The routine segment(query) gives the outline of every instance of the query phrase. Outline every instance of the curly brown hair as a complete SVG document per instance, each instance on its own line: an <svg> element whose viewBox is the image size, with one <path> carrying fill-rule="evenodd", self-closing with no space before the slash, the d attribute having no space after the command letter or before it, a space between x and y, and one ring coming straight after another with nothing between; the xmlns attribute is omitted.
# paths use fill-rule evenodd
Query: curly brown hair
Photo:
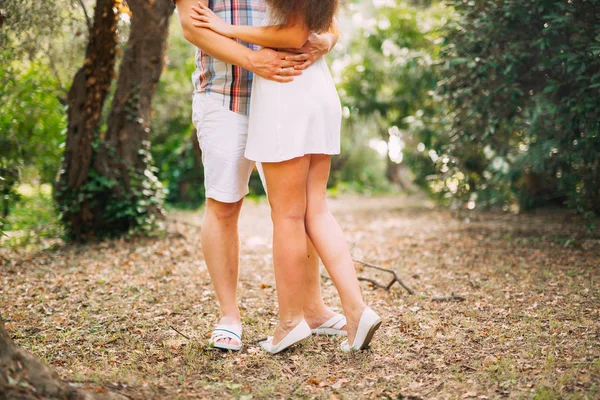
<svg viewBox="0 0 600 400"><path fill-rule="evenodd" d="M333 21L339 5L339 0L266 0L266 3L270 6L272 19L275 24L285 24L290 23L293 19L301 17L312 32L321 33L334 30Z"/></svg>

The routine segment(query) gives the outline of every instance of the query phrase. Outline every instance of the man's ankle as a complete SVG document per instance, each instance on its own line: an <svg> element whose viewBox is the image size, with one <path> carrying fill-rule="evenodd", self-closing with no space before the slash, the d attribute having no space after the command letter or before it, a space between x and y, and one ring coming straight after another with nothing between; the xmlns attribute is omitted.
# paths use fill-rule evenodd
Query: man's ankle
<svg viewBox="0 0 600 400"><path fill-rule="evenodd" d="M220 324L233 325L237 325L241 324L241 317L239 313L238 311L238 313L234 313L222 314L220 318Z"/></svg>

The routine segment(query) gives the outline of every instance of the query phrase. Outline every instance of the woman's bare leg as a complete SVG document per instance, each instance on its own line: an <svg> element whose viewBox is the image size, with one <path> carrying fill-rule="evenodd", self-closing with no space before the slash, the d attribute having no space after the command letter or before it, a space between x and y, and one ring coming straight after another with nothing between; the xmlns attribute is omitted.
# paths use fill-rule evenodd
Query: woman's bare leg
<svg viewBox="0 0 600 400"><path fill-rule="evenodd" d="M319 257L313 244L307 236L306 277L305 295L303 301L303 311L305 320L312 329L316 329L329 320L336 314L326 305L322 297L321 286L320 264ZM266 181L261 163L257 163L258 170L262 181L266 189Z"/></svg>
<svg viewBox="0 0 600 400"><path fill-rule="evenodd" d="M279 163L263 163L263 168L266 180L274 228L273 235L273 257L279 307L279 323L274 333L273 344L279 343L303 318L303 301L305 288L307 247L305 224L306 204L306 188L310 156L306 156Z"/></svg>
<svg viewBox="0 0 600 400"><path fill-rule="evenodd" d="M308 235L314 245L338 291L348 323L347 329L348 333L348 343L353 343L360 318L366 306L363 300L350 250L343 233L328 207L326 191L330 168L331 157L327 155L311 155L307 184L307 196L306 227Z"/></svg>
<svg viewBox="0 0 600 400"><path fill-rule="evenodd" d="M306 282L303 308L304 318L312 329L316 329L333 317L335 314L325 303L322 298L320 268L319 261L319 257L315 248L311 241L307 237L307 249L308 247ZM342 329L345 330L344 326Z"/></svg>

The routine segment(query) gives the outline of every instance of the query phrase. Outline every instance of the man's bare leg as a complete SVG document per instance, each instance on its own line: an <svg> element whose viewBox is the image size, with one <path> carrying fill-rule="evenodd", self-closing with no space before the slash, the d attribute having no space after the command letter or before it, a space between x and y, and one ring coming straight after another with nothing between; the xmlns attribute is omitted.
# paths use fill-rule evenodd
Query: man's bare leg
<svg viewBox="0 0 600 400"><path fill-rule="evenodd" d="M221 314L220 323L240 325L241 321L237 300L237 289L239 265L239 248L238 221L243 199L235 203L222 203L212 199L207 199L206 209L202 229L202 248L207 266L216 294ZM240 344L236 339L220 339L218 343Z"/></svg>

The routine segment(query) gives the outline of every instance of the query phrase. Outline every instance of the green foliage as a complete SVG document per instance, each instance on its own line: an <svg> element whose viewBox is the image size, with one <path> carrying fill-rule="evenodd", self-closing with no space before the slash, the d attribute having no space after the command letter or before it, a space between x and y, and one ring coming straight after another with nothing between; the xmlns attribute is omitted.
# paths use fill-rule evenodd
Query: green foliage
<svg viewBox="0 0 600 400"><path fill-rule="evenodd" d="M4 218L0 217L0 237L3 236L7 236L4 230L6 229L5 226L7 223L8 225L8 220Z"/></svg>
<svg viewBox="0 0 600 400"><path fill-rule="evenodd" d="M600 211L600 35L599 0L571 1L526 0L517 2L493 1L457 1L453 2L459 16L448 25L440 93L450 110L444 115L448 125L440 130L441 146L436 150L440 174L436 182L438 189L462 201L475 200L484 204L508 205L515 200L525 209L553 202L566 205L591 217ZM438 183L450 180L452 187Z"/></svg>
<svg viewBox="0 0 600 400"><path fill-rule="evenodd" d="M0 29L0 49L9 51L0 51L0 66L11 61L25 53L30 53L38 51L35 45L34 37L38 37L50 36L55 32L62 13L60 5L56 1L44 2L35 2L30 0L10 1L0 2L0 13L5 19L2 29Z"/></svg>
<svg viewBox="0 0 600 400"><path fill-rule="evenodd" d="M405 162L416 172L417 183L427 188L426 177L434 173L435 169L426 153L418 148L424 144L429 148L435 145L437 133L422 121L436 117L439 113L439 103L430 95L437 85L437 76L434 68L441 46L441 28L450 13L440 2L427 7L419 7L400 2L395 5L386 5L375 10L373 22L365 24L354 37L347 51L346 62L339 93L348 109L353 130L367 128L371 130L371 138L378 137L387 142L391 151L394 143L401 148L401 154L391 154L388 163Z"/></svg>
<svg viewBox="0 0 600 400"><path fill-rule="evenodd" d="M36 186L25 184L21 184L14 190L20 195L20 201L11 205L10 217L0 222L0 237L4 231L4 237L0 239L1 245L7 247L22 247L39 244L43 240L47 238L55 238L60 236L63 232L60 220L54 208L50 184L43 184Z"/></svg>
<svg viewBox="0 0 600 400"><path fill-rule="evenodd" d="M377 131L376 123L372 121L363 121L356 118L345 118L343 122L341 148L341 154L332 158L332 166L328 186L341 190L368 194L374 192L384 192L390 189L390 183L386 178L386 155L382 156L368 145L373 138L373 131Z"/></svg>
<svg viewBox="0 0 600 400"><path fill-rule="evenodd" d="M60 0L39 3L29 0L0 2L0 14L4 17L0 31L0 143L0 193L2 214L6 215L20 197L16 189L25 169L36 168L35 181L52 182L59 167L66 124L65 105L67 89L63 84L71 79L83 56L83 46L86 28L83 12L69 0Z"/></svg>
<svg viewBox="0 0 600 400"><path fill-rule="evenodd" d="M0 193L5 214L8 210L8 206L19 198L15 189L20 180L23 168L27 166L35 167L43 183L53 182L59 165L67 122L58 87L58 82L50 72L47 65L41 62L32 62L24 68L14 63L0 66L0 81L6 82L0 94L0 163Z"/></svg>
<svg viewBox="0 0 600 400"><path fill-rule="evenodd" d="M126 177L119 176L112 178L105 176L94 169L90 169L86 183L76 189L59 188L57 193L61 200L57 202L56 207L65 228L66 236L70 239L80 239L79 225L74 225L70 219L70 215L79 213L83 207L93 211L91 215L98 219L94 225L97 230L85 235L100 238L116 236L123 233L132 234L156 235L162 232L163 224L159 217L164 214L163 205L167 192L157 177L158 168L154 167L152 157L149 149L150 143L146 140L137 152L146 168L142 170L133 165L127 165ZM106 144L98 144L94 146L96 151ZM120 186L127 182L126 188ZM105 149L110 153L115 151Z"/></svg>

